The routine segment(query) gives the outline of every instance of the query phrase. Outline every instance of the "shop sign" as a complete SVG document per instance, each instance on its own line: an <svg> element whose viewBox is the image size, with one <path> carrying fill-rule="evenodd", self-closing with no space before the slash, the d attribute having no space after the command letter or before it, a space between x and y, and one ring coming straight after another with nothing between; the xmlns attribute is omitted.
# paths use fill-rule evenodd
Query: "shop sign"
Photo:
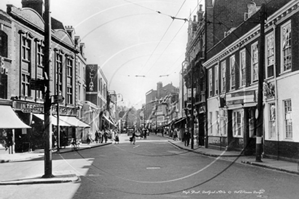
<svg viewBox="0 0 300 199"><path fill-rule="evenodd" d="M76 116L77 114L77 110L76 108L66 107L61 107L60 105L59 110L59 114L61 115ZM53 114L56 115L57 115L57 106L53 107Z"/></svg>
<svg viewBox="0 0 300 199"><path fill-rule="evenodd" d="M28 102L24 102L16 101L15 104L14 108L17 109L21 110L24 113L34 113L39 114L44 113L44 105L42 104L32 103Z"/></svg>
<svg viewBox="0 0 300 199"><path fill-rule="evenodd" d="M237 92L227 96L226 99L226 105L232 105L241 104L252 103L256 102L256 95L255 90L251 90L253 91L243 91Z"/></svg>

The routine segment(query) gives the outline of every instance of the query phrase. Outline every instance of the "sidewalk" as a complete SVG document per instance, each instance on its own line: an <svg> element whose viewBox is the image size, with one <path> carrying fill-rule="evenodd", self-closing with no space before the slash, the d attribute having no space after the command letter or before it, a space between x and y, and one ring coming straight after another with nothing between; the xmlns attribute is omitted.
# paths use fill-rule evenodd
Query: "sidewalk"
<svg viewBox="0 0 300 199"><path fill-rule="evenodd" d="M177 141L169 140L169 143L176 147L196 153L208 156L215 157L219 157L226 160L230 161L234 161L245 164L262 167L266 168L285 172L299 175L299 165L298 163L280 160L278 160L267 158L262 158L262 162L256 162L256 157L254 156L248 156L240 155L242 154L238 151L230 151L214 149L207 148L195 146L193 150L192 151L191 146L186 147L182 141Z"/></svg>
<svg viewBox="0 0 300 199"><path fill-rule="evenodd" d="M33 184L41 184L58 183L62 183L79 181L81 179L76 174L70 171L57 171L53 173L53 177L48 178L44 178L36 172L34 173L27 173L25 177L20 179L16 179L5 181L0 181L0 185L10 185ZM21 153L8 154L8 152L4 148L0 148L0 163L9 163L25 161L43 158L44 156L44 149L39 149L34 151ZM110 141L106 143L96 143L94 142L90 144L83 143L75 150L83 150L108 145L113 142ZM66 153L74 151L73 146L66 146L65 148L61 148L59 153L56 149L52 152L53 154L60 153ZM0 164L0 168L1 170L1 165L5 166L5 164Z"/></svg>

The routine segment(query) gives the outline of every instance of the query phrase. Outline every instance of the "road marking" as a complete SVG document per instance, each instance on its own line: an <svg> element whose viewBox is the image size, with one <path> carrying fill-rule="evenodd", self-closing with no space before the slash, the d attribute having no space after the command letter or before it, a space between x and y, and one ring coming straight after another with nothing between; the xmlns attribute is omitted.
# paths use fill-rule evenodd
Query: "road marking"
<svg viewBox="0 0 300 199"><path fill-rule="evenodd" d="M140 146L141 145L136 145L136 146L132 148L136 148Z"/></svg>
<svg viewBox="0 0 300 199"><path fill-rule="evenodd" d="M148 167L145 169L153 170L157 169L161 169L162 168L158 166L154 166L152 167Z"/></svg>

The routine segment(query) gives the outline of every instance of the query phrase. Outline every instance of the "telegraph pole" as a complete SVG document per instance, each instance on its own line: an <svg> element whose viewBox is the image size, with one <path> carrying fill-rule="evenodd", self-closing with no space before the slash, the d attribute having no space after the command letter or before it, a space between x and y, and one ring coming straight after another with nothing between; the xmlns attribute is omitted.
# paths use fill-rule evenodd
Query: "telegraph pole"
<svg viewBox="0 0 300 199"><path fill-rule="evenodd" d="M264 121L263 114L263 86L265 66L265 30L264 28L266 16L266 11L265 4L262 4L260 14L260 36L259 57L259 66L258 89L258 102L257 107L258 115L257 122L256 143L256 162L262 162L261 157L262 151L262 147L263 127L263 119Z"/></svg>
<svg viewBox="0 0 300 199"><path fill-rule="evenodd" d="M43 177L45 178L49 178L53 177L52 170L52 135L51 137L52 129L51 117L52 113L51 108L50 87L50 66L51 58L50 60L51 44L51 27L50 6L50 0L45 0L45 38L44 36L45 44L45 59L44 78L45 88L44 111L44 137L45 141L44 150L44 173Z"/></svg>

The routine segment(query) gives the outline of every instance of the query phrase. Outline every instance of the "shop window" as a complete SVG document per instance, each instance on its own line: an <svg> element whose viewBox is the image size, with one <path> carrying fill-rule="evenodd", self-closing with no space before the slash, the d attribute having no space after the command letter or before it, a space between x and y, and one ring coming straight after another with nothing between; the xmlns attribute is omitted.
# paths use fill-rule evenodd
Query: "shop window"
<svg viewBox="0 0 300 199"><path fill-rule="evenodd" d="M233 132L233 136L236 137L243 137L243 120L244 114L243 110L239 110L237 111L233 111L232 118L233 116L232 128Z"/></svg>
<svg viewBox="0 0 300 199"><path fill-rule="evenodd" d="M252 83L258 80L258 66L259 62L258 64L259 59L258 54L258 42L255 42L255 43L251 45L251 69L252 73L251 71L252 77Z"/></svg>
<svg viewBox="0 0 300 199"><path fill-rule="evenodd" d="M272 139L276 138L276 110L275 103L271 103L269 106L269 138Z"/></svg>
<svg viewBox="0 0 300 199"><path fill-rule="evenodd" d="M284 105L284 117L285 115L284 120L285 128L286 138L291 139L293 138L293 134L292 129L293 131L292 114L292 106L291 99L288 99L283 101Z"/></svg>
<svg viewBox="0 0 300 199"><path fill-rule="evenodd" d="M230 57L230 89L233 90L235 89L235 79L236 81L235 68L236 62L235 55L234 55Z"/></svg>
<svg viewBox="0 0 300 199"><path fill-rule="evenodd" d="M275 34L271 33L270 34L266 36L266 77L269 78L274 76L274 72L275 54L275 50L274 35Z"/></svg>
<svg viewBox="0 0 300 199"><path fill-rule="evenodd" d="M290 70L291 68L292 61L291 44L292 40L291 39L291 21L289 21L281 27L281 71L282 73Z"/></svg>

